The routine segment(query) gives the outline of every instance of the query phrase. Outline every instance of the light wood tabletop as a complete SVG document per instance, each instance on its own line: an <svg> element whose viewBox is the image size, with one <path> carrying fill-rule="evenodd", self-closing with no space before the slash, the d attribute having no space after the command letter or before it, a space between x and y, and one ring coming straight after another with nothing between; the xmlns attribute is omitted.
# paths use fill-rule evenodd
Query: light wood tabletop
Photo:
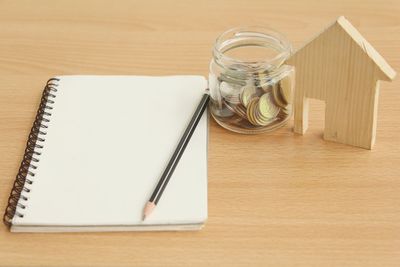
<svg viewBox="0 0 400 267"><path fill-rule="evenodd" d="M0 266L359 266L399 266L400 260L400 78L391 83L382 82L379 103L377 138L375 148L371 151L322 140L323 130L324 106L322 102L312 100L310 110L310 127L305 136L292 133L293 122L274 133L248 136L231 133L210 121L209 160L209 218L204 229L197 232L139 232L105 233L21 234L10 233L3 224L0 228ZM199 74L207 76L213 41L219 33L234 26L247 25L267 26L284 33L296 48L308 40L341 15L345 15L373 46L385 57L395 70L400 70L400 1L203 1L41 1L20 1L0 0L0 210L4 211L9 193L20 163L44 84L51 76L65 74L108 74L143 75Z"/></svg>

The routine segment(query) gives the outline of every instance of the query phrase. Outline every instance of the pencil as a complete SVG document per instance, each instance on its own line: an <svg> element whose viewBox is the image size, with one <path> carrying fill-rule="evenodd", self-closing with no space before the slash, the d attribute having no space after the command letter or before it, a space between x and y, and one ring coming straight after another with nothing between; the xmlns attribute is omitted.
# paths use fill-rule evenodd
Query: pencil
<svg viewBox="0 0 400 267"><path fill-rule="evenodd" d="M143 215L143 220L149 216L155 208L161 197L184 151L200 120L207 106L210 97L207 90L204 94L193 115L187 127L176 148L172 156L156 186L150 198L146 204L144 208Z"/></svg>

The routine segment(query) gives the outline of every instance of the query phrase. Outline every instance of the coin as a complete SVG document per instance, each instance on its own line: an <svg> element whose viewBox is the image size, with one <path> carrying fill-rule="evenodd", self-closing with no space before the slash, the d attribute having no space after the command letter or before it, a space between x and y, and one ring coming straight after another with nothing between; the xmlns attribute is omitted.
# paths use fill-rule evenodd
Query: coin
<svg viewBox="0 0 400 267"><path fill-rule="evenodd" d="M254 119L257 123L259 125L264 126L268 124L270 120L267 120L260 115L259 110L259 102L258 102L254 110Z"/></svg>
<svg viewBox="0 0 400 267"><path fill-rule="evenodd" d="M265 93L260 97L258 106L259 108L259 112L262 117L266 119L271 119L275 117L276 117L279 112L279 107L278 107L273 103L271 93Z"/></svg>
<svg viewBox="0 0 400 267"><path fill-rule="evenodd" d="M265 126L271 123L276 120L276 117L272 118L267 118L263 116L260 112L259 107L259 103L261 102L258 102L258 104L256 108L255 114L256 120L260 125Z"/></svg>
<svg viewBox="0 0 400 267"><path fill-rule="evenodd" d="M275 84L272 90L273 98L275 103L279 106L283 108L284 107L288 104L282 96L282 95L279 89L279 85L277 84Z"/></svg>
<svg viewBox="0 0 400 267"><path fill-rule="evenodd" d="M284 108L281 108L282 113L284 113L286 115L290 115L291 113L291 106L288 106Z"/></svg>
<svg viewBox="0 0 400 267"><path fill-rule="evenodd" d="M226 101L227 102L224 102L227 108L237 115L242 118L247 119L246 114L246 110L241 104L235 105Z"/></svg>
<svg viewBox="0 0 400 267"><path fill-rule="evenodd" d="M227 101L231 103L236 104L240 103L239 96L240 91L240 87L236 86L233 85L226 82L221 82L220 86L221 96Z"/></svg>
<svg viewBox="0 0 400 267"><path fill-rule="evenodd" d="M263 115L263 113L261 113L262 107L264 104L265 106L264 100L260 101L262 99L260 98L255 108L254 114L254 118L258 125L265 126L270 124L276 120L277 120L277 116L270 117L268 116ZM263 100L265 97L266 96L262 96Z"/></svg>
<svg viewBox="0 0 400 267"><path fill-rule="evenodd" d="M271 80L269 71L265 70L267 71L260 72L258 73L257 82L257 86L258 86L263 90L266 92L271 90L272 88L271 84Z"/></svg>
<svg viewBox="0 0 400 267"><path fill-rule="evenodd" d="M259 126L259 124L255 118L255 109L257 104L259 100L259 99L257 96L249 101L246 113L248 121L252 124L256 126Z"/></svg>
<svg viewBox="0 0 400 267"><path fill-rule="evenodd" d="M292 82L292 75L290 74L280 80L279 85L280 92L282 97L286 103L292 103L292 93L293 89Z"/></svg>
<svg viewBox="0 0 400 267"><path fill-rule="evenodd" d="M256 93L256 88L255 86L251 84L247 84L246 86L242 87L240 93L239 97L240 101L241 102L243 106L247 107L251 99Z"/></svg>
<svg viewBox="0 0 400 267"><path fill-rule="evenodd" d="M234 110L236 113L237 114L241 117L246 119L247 118L246 115L246 108L241 104L236 105L234 106Z"/></svg>
<svg viewBox="0 0 400 267"><path fill-rule="evenodd" d="M221 82L219 87L221 92L221 95L224 97L234 94L234 89L229 83L225 82Z"/></svg>

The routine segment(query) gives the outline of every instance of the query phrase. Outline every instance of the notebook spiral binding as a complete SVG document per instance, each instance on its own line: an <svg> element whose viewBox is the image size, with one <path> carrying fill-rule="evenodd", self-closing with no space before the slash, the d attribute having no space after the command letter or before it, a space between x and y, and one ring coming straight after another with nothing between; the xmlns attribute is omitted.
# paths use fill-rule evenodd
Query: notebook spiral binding
<svg viewBox="0 0 400 267"><path fill-rule="evenodd" d="M29 199L30 187L34 182L35 173L35 169L37 169L37 164L40 160L41 150L44 147L45 137L47 133L46 130L52 114L51 111L55 102L57 89L59 78L53 78L48 80L44 89L39 107L37 113L36 118L31 129L22 161L8 200L8 204L3 219L4 223L10 228L14 215L23 218L24 214L23 210L27 208L26 203Z"/></svg>

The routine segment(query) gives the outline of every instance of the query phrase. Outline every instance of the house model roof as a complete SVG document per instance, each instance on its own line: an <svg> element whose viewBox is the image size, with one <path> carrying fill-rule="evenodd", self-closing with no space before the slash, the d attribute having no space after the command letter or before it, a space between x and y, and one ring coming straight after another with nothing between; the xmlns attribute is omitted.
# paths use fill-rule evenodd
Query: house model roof
<svg viewBox="0 0 400 267"><path fill-rule="evenodd" d="M373 47L359 32L344 16L340 16L334 23L328 27L321 33L320 33L305 45L297 50L292 57L296 57L296 54L299 53L311 43L317 41L318 37L324 34L329 29L332 27L341 27L348 35L361 49L367 57L369 57L376 66L381 75L379 75L378 79L390 81L393 80L396 75L395 71L386 61Z"/></svg>

